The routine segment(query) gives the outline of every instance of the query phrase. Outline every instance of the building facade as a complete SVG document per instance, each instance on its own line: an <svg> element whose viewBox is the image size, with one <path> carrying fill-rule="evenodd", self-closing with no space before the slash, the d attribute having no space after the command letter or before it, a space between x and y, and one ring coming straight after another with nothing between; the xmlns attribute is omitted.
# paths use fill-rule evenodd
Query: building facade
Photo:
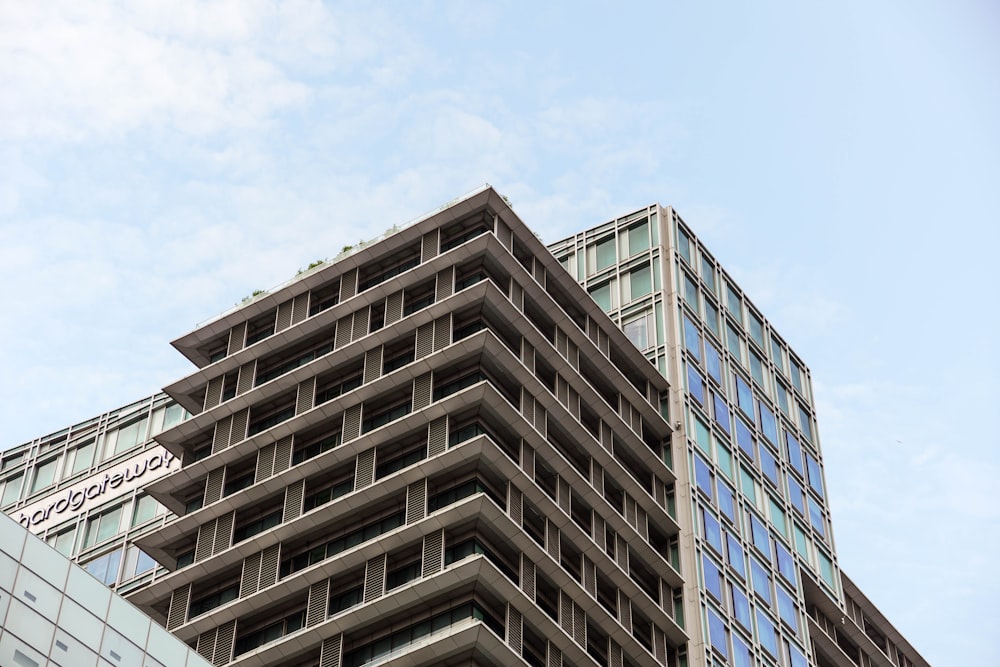
<svg viewBox="0 0 1000 667"><path fill-rule="evenodd" d="M0 514L0 665L16 667L41 667L45 665L64 667L117 667L129 665L148 667L209 667L210 663L92 576L9 517Z"/></svg>
<svg viewBox="0 0 1000 667"><path fill-rule="evenodd" d="M173 341L197 369L161 394L3 453L0 492L3 510L114 588L216 665L356 666L373 664L586 665L906 666L927 664L837 567L808 369L671 209L653 205L546 247L487 186L382 239L309 271Z"/></svg>
<svg viewBox="0 0 1000 667"><path fill-rule="evenodd" d="M684 525L692 528L682 547L682 570L700 628L689 627L695 664L830 666L849 665L925 665L924 661L838 568L809 370L672 208L653 205L549 245L558 260L671 383L678 475L677 496Z"/></svg>

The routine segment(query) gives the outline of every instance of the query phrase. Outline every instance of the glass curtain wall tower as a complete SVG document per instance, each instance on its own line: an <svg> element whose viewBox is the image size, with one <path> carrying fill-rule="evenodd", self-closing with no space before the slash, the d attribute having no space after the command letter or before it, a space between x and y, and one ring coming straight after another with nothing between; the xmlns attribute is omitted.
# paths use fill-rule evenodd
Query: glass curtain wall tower
<svg viewBox="0 0 1000 667"><path fill-rule="evenodd" d="M818 666L879 664L903 666L927 664L838 569L808 368L671 208L653 205L550 245L556 258L677 390L671 400L678 476L677 496L683 523L693 530L681 545L688 600L697 601L690 647L693 664Z"/></svg>

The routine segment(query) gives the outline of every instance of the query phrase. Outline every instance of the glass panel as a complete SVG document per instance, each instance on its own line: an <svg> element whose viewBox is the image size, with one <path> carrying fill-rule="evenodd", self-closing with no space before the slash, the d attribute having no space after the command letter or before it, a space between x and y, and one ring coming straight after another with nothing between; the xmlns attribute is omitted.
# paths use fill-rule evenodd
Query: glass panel
<svg viewBox="0 0 1000 667"><path fill-rule="evenodd" d="M718 350L710 343L706 339L705 346L705 360L706 368L710 377L714 379L717 384L722 384L722 375L721 362Z"/></svg>
<svg viewBox="0 0 1000 667"><path fill-rule="evenodd" d="M777 659L778 654L776 634L774 626L768 618L759 608L756 613L758 636L761 646Z"/></svg>
<svg viewBox="0 0 1000 667"><path fill-rule="evenodd" d="M713 486L713 476L709 466L699 455L694 455L694 461L695 475L698 488L707 495L710 500L714 497Z"/></svg>
<svg viewBox="0 0 1000 667"><path fill-rule="evenodd" d="M647 221L631 227L627 231L629 252L632 256L650 247L649 234L649 225Z"/></svg>
<svg viewBox="0 0 1000 667"><path fill-rule="evenodd" d="M822 476L819 464L812 455L806 452L805 456L807 467L809 485L820 497L824 496Z"/></svg>
<svg viewBox="0 0 1000 667"><path fill-rule="evenodd" d="M733 616L737 622L749 631L752 630L751 625L750 611L749 602L745 594L734 585L731 590L731 594L733 605Z"/></svg>
<svg viewBox="0 0 1000 667"><path fill-rule="evenodd" d="M652 291L651 271L648 265L641 268L634 270L630 273L631 291L631 299L633 300L651 293Z"/></svg>
<svg viewBox="0 0 1000 667"><path fill-rule="evenodd" d="M717 519L703 507L702 511L706 542L715 549L718 553L722 554L722 541L721 528Z"/></svg>
<svg viewBox="0 0 1000 667"><path fill-rule="evenodd" d="M702 557L703 574L705 589L718 601L722 602L722 582L719 570L715 563L704 553Z"/></svg>
<svg viewBox="0 0 1000 667"><path fill-rule="evenodd" d="M758 401L760 416L761 432L768 441L777 447L779 442L777 432L777 426L775 417L772 411L762 402Z"/></svg>
<svg viewBox="0 0 1000 667"><path fill-rule="evenodd" d="M741 325L743 321L742 315L741 300L739 295L733 287L727 283L727 308L730 313Z"/></svg>
<svg viewBox="0 0 1000 667"><path fill-rule="evenodd" d="M716 393L713 397L715 420L723 429L727 433L731 433L731 423L729 410L724 399Z"/></svg>
<svg viewBox="0 0 1000 667"><path fill-rule="evenodd" d="M724 656L728 656L728 646L726 626L718 614L717 615L710 607L707 611L710 638L712 646Z"/></svg>
<svg viewBox="0 0 1000 667"><path fill-rule="evenodd" d="M610 311L612 307L611 298L611 287L610 283L606 283L596 287L590 288L589 293L594 300L605 312Z"/></svg>
<svg viewBox="0 0 1000 667"><path fill-rule="evenodd" d="M687 363L687 372L688 392L698 403L704 406L704 381L693 365Z"/></svg>
<svg viewBox="0 0 1000 667"><path fill-rule="evenodd" d="M58 458L44 462L36 468L34 477L29 494L33 493L50 485L54 482L58 463Z"/></svg>
<svg viewBox="0 0 1000 667"><path fill-rule="evenodd" d="M686 349L697 359L700 361L701 357L701 336L698 328L685 313L683 318L685 345Z"/></svg>
<svg viewBox="0 0 1000 667"><path fill-rule="evenodd" d="M749 314L749 330L751 338L763 349L766 349L764 343L763 325L759 317L751 311Z"/></svg>
<svg viewBox="0 0 1000 667"><path fill-rule="evenodd" d="M698 289L693 279L687 274L683 272L684 297L685 301L697 312L699 308L698 303Z"/></svg>
<svg viewBox="0 0 1000 667"><path fill-rule="evenodd" d="M742 579L746 579L746 572L745 555L738 539L731 534L727 533L727 552L729 563L734 570Z"/></svg>
<svg viewBox="0 0 1000 667"><path fill-rule="evenodd" d="M615 238L612 236L596 245L596 270L599 271L609 267L616 263L616 255Z"/></svg>

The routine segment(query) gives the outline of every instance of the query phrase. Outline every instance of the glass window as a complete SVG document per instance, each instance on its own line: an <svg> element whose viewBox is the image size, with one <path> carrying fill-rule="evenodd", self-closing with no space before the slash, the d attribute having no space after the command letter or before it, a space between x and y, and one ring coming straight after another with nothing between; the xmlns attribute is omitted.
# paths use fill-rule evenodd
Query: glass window
<svg viewBox="0 0 1000 667"><path fill-rule="evenodd" d="M755 593L770 606L772 601L771 586L771 581L769 573L757 559L750 555L750 569L752 582Z"/></svg>
<svg viewBox="0 0 1000 667"><path fill-rule="evenodd" d="M792 468L797 471L800 475L804 475L802 452L801 448L796 438L790 433L785 431L786 448L788 461Z"/></svg>
<svg viewBox="0 0 1000 667"><path fill-rule="evenodd" d="M652 290L651 270L648 264L630 272L631 299L634 300L643 296L650 294Z"/></svg>
<svg viewBox="0 0 1000 667"><path fill-rule="evenodd" d="M761 447L759 451L761 470L766 478L776 487L780 488L779 475L776 462L774 458L767 447Z"/></svg>
<svg viewBox="0 0 1000 667"><path fill-rule="evenodd" d="M84 539L83 548L87 548L93 545L101 542L114 536L118 533L121 520L122 507L120 506L88 520Z"/></svg>
<svg viewBox="0 0 1000 667"><path fill-rule="evenodd" d="M698 289L694 281L687 273L683 273L684 297L685 300L697 313L699 309L698 300Z"/></svg>
<svg viewBox="0 0 1000 667"><path fill-rule="evenodd" d="M758 401L760 417L761 432L768 441L777 447L779 443L777 431L777 426L776 419L772 411L762 402Z"/></svg>
<svg viewBox="0 0 1000 667"><path fill-rule="evenodd" d="M705 363L708 374L717 384L722 385L722 372L720 356L718 351L707 339L705 342Z"/></svg>
<svg viewBox="0 0 1000 667"><path fill-rule="evenodd" d="M696 440L700 448L707 453L711 454L711 448L710 433L708 428L699 418L695 417L695 424Z"/></svg>
<svg viewBox="0 0 1000 667"><path fill-rule="evenodd" d="M784 511L780 506L773 498L769 498L769 507L771 523L778 532L783 536L787 538L787 519Z"/></svg>
<svg viewBox="0 0 1000 667"><path fill-rule="evenodd" d="M744 422L740 419L736 419L736 436L737 442L741 450L744 451L751 460L755 460L755 442L750 430Z"/></svg>
<svg viewBox="0 0 1000 667"><path fill-rule="evenodd" d="M693 264L691 253L691 246L689 237L685 231L679 227L677 228L678 248L679 253L689 264Z"/></svg>
<svg viewBox="0 0 1000 667"><path fill-rule="evenodd" d="M758 636L761 646L770 653L773 657L778 658L777 640L774 625L759 608L756 612L757 628Z"/></svg>
<svg viewBox="0 0 1000 667"><path fill-rule="evenodd" d="M756 493L753 478L747 470L742 466L740 467L741 479L741 490L750 501L752 504L756 505Z"/></svg>
<svg viewBox="0 0 1000 667"><path fill-rule="evenodd" d="M748 513L751 526L751 532L754 546L760 551L767 556L769 561L771 555L770 542L770 538L766 527L762 521L753 513Z"/></svg>
<svg viewBox="0 0 1000 667"><path fill-rule="evenodd" d="M709 328L715 336L721 339L721 335L719 323L719 314L717 309L713 303L707 299L705 301L705 320Z"/></svg>
<svg viewBox="0 0 1000 667"><path fill-rule="evenodd" d="M749 353L751 376L756 383L767 392L768 387L766 383L761 358L751 349Z"/></svg>
<svg viewBox="0 0 1000 667"><path fill-rule="evenodd" d="M791 667L808 667L808 662L805 656L798 647L790 643L788 644Z"/></svg>
<svg viewBox="0 0 1000 667"><path fill-rule="evenodd" d="M687 364L687 374L688 392L699 404L704 405L704 381L694 366Z"/></svg>
<svg viewBox="0 0 1000 667"><path fill-rule="evenodd" d="M808 502L810 521L811 524L818 534L825 538L826 534L825 523L821 507L819 505L812 497L808 497Z"/></svg>
<svg viewBox="0 0 1000 667"><path fill-rule="evenodd" d="M709 466L699 455L694 455L694 462L695 474L698 488L707 495L710 499L714 497L713 488L713 476Z"/></svg>
<svg viewBox="0 0 1000 667"><path fill-rule="evenodd" d="M135 526L145 522L155 517L158 512L159 504L153 497L143 494L138 497L135 504L131 525Z"/></svg>
<svg viewBox="0 0 1000 667"><path fill-rule="evenodd" d="M703 574L705 584L705 588L716 600L722 601L722 582L720 572L717 566L707 554L703 554L702 558Z"/></svg>
<svg viewBox="0 0 1000 667"><path fill-rule="evenodd" d="M777 399L779 408L787 417L791 418L789 403L788 392L785 386L780 381L775 383Z"/></svg>
<svg viewBox="0 0 1000 667"><path fill-rule="evenodd" d="M84 566L88 572L106 585L111 585L117 580L120 561L121 561L122 549L117 549L107 554L102 556L88 563Z"/></svg>
<svg viewBox="0 0 1000 667"><path fill-rule="evenodd" d="M703 523L705 531L705 539L707 543L715 549L718 553L722 554L722 541L721 528L718 520L708 511L704 508L702 508Z"/></svg>
<svg viewBox="0 0 1000 667"><path fill-rule="evenodd" d="M715 419L727 434L731 432L730 417L729 411L725 401L722 397L717 394L713 395Z"/></svg>
<svg viewBox="0 0 1000 667"><path fill-rule="evenodd" d="M596 271L602 270L615 264L617 260L616 255L615 238L613 235L600 242L596 246Z"/></svg>
<svg viewBox="0 0 1000 667"><path fill-rule="evenodd" d="M127 580L150 571L155 568L156 562L148 555L137 547L132 546L127 549L124 568L122 576L122 581Z"/></svg>
<svg viewBox="0 0 1000 667"><path fill-rule="evenodd" d="M733 480L733 466L732 455L728 448L721 442L716 442L717 458L717 464L725 476Z"/></svg>
<svg viewBox="0 0 1000 667"><path fill-rule="evenodd" d="M741 364L743 363L742 350L740 341L741 337L731 325L727 322L726 326L727 330L727 347L729 351L737 361Z"/></svg>
<svg viewBox="0 0 1000 667"><path fill-rule="evenodd" d="M612 310L611 289L611 283L609 282L595 287L592 287L588 290L590 295L599 306L603 310L606 312Z"/></svg>
<svg viewBox="0 0 1000 667"><path fill-rule="evenodd" d="M95 449L95 440L92 438L86 443L74 449L68 457L67 464L66 476L70 476L77 473L90 468L93 462Z"/></svg>
<svg viewBox="0 0 1000 667"><path fill-rule="evenodd" d="M628 338L638 349L643 350L647 349L650 345L649 336L649 327L648 325L650 318L649 312L644 314L623 324L623 330Z"/></svg>
<svg viewBox="0 0 1000 667"><path fill-rule="evenodd" d="M732 637L733 653L733 663L735 667L753 667L753 664L748 646L740 639L738 635L734 633ZM749 618L746 625L749 631ZM806 667L804 662L802 667ZM747 614L749 617L749 610Z"/></svg>
<svg viewBox="0 0 1000 667"><path fill-rule="evenodd" d="M23 480L23 475L18 475L8 479L6 483L2 483L2 495L0 495L0 505L5 506L15 501L19 498L21 489L21 483Z"/></svg>
<svg viewBox="0 0 1000 667"><path fill-rule="evenodd" d="M701 270L701 275L706 284L713 293L716 291L715 267L711 260L709 260L707 256L702 255Z"/></svg>
<svg viewBox="0 0 1000 667"><path fill-rule="evenodd" d="M140 444L146 440L147 417L141 419L118 430L117 435L117 439L114 445L113 453L109 453L108 456L120 453Z"/></svg>
<svg viewBox="0 0 1000 667"><path fill-rule="evenodd" d="M736 513L733 492L728 485L720 480L717 484L718 500L719 507L723 514L732 522L736 523Z"/></svg>
<svg viewBox="0 0 1000 667"><path fill-rule="evenodd" d="M731 534L726 533L728 562L733 569L744 581L746 577L746 572L745 555L738 539Z"/></svg>
<svg viewBox="0 0 1000 667"><path fill-rule="evenodd" d="M29 495L47 487L54 482L59 460L58 458L54 458L37 465L34 476Z"/></svg>
<svg viewBox="0 0 1000 667"><path fill-rule="evenodd" d="M832 562L823 552L817 549L818 559L821 577L832 589L836 590Z"/></svg>
<svg viewBox="0 0 1000 667"><path fill-rule="evenodd" d="M803 490L800 484L791 476L785 476L788 484L789 498L794 509L804 516L805 514L805 508L803 496Z"/></svg>
<svg viewBox="0 0 1000 667"><path fill-rule="evenodd" d="M784 372L784 364L781 344L772 334L771 341L771 354L772 360L777 368L782 372Z"/></svg>
<svg viewBox="0 0 1000 667"><path fill-rule="evenodd" d="M793 598L780 586L776 586L776 596L779 616L793 631L798 632L798 615Z"/></svg>
<svg viewBox="0 0 1000 667"><path fill-rule="evenodd" d="M802 380L802 372L798 364L793 361L790 365L792 381L794 387L801 395L805 396Z"/></svg>
<svg viewBox="0 0 1000 667"><path fill-rule="evenodd" d="M759 345L762 350L765 349L764 340L763 325L761 320L753 311L749 311L749 330L751 338Z"/></svg>
<svg viewBox="0 0 1000 667"><path fill-rule="evenodd" d="M186 413L181 405L175 403L167 406L165 412L163 424L163 429L169 428L183 421Z"/></svg>
<svg viewBox="0 0 1000 667"><path fill-rule="evenodd" d="M737 392L737 403L742 412L755 422L754 408L753 403L753 395L749 385L743 379L738 373L733 374Z"/></svg>
<svg viewBox="0 0 1000 667"><path fill-rule="evenodd" d="M712 646L723 656L728 656L728 633L725 625L720 616L712 609L708 608L707 612L710 638Z"/></svg>
<svg viewBox="0 0 1000 667"><path fill-rule="evenodd" d="M649 227L648 220L629 228L627 232L629 252L632 256L650 247L649 232Z"/></svg>
<svg viewBox="0 0 1000 667"><path fill-rule="evenodd" d="M74 527L57 534L51 534L46 538L46 542L66 557L72 557L76 531Z"/></svg>
<svg viewBox="0 0 1000 667"><path fill-rule="evenodd" d="M793 523L793 533L795 540L796 551L804 558L808 561L810 560L809 545L809 541L801 527L797 523Z"/></svg>
<svg viewBox="0 0 1000 667"><path fill-rule="evenodd" d="M730 313L741 325L743 321L742 315L741 300L739 295L733 287L733 286L727 283L727 308Z"/></svg>
<svg viewBox="0 0 1000 667"><path fill-rule="evenodd" d="M776 540L774 543L775 554L775 558L779 574L791 585L793 589L797 588L797 584L795 574L794 562L791 554L784 546L781 542Z"/></svg>
<svg viewBox="0 0 1000 667"><path fill-rule="evenodd" d="M809 485L820 497L824 497L822 476L819 464L816 460L810 453L806 452L805 457L807 469Z"/></svg>
<svg viewBox="0 0 1000 667"><path fill-rule="evenodd" d="M813 440L810 417L808 412L800 405L799 408L799 425L805 437L811 441Z"/></svg>
<svg viewBox="0 0 1000 667"><path fill-rule="evenodd" d="M698 328L692 320L685 314L683 318L685 345L686 348L696 359L701 360L701 336Z"/></svg>
<svg viewBox="0 0 1000 667"><path fill-rule="evenodd" d="M733 618L745 628L752 633L749 602L746 595L735 586L731 586L731 592L733 611Z"/></svg>

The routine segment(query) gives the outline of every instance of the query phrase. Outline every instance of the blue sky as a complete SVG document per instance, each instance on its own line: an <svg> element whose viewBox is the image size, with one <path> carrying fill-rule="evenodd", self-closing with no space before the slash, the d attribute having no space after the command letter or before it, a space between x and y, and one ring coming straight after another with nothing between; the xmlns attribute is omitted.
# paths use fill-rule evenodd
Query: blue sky
<svg viewBox="0 0 1000 667"><path fill-rule="evenodd" d="M370 3L170 2L0 3L0 279L7 289L0 330L0 446L14 445L154 392L190 369L167 343L257 289L277 285L314 260L376 235L488 181L508 196L527 224L549 241L654 201L674 205L812 369L840 564L933 665L1000 664L1000 643L976 631L998 626L1000 511L988 494L999 478L997 312L1000 187L1000 6L992 2L652 3L613 8L607 3L509 3L415 2L380 8Z"/></svg>

